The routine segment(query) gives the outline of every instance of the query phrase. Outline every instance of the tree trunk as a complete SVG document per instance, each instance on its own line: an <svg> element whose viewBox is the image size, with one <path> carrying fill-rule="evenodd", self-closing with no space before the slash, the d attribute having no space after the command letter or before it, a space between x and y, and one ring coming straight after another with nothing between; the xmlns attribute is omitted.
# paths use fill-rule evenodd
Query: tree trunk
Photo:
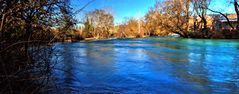
<svg viewBox="0 0 239 94"><path fill-rule="evenodd" d="M28 25L27 23L26 29L25 40L23 41L30 41L31 34L32 32L32 27L30 22ZM28 56L28 53L29 43L25 43L25 48L24 46L25 50L25 56Z"/></svg>
<svg viewBox="0 0 239 94"><path fill-rule="evenodd" d="M4 34L3 27L5 19L5 14L3 14L2 17L0 27L0 32L2 32L1 36L3 37L1 38L4 38Z"/></svg>
<svg viewBox="0 0 239 94"><path fill-rule="evenodd" d="M202 33L203 31L205 33L204 37L206 35L207 36L208 35L207 26L207 20L205 16L206 15L206 11L204 7L201 7L202 11L201 19L203 23Z"/></svg>
<svg viewBox="0 0 239 94"><path fill-rule="evenodd" d="M186 28L187 32L189 29L189 25L190 13L189 11L191 10L189 10L190 6L190 0L187 0L186 3Z"/></svg>
<svg viewBox="0 0 239 94"><path fill-rule="evenodd" d="M202 17L203 25L203 29L207 29L207 21L205 17Z"/></svg>
<svg viewBox="0 0 239 94"><path fill-rule="evenodd" d="M236 29L239 30L239 15L238 4L237 0L234 0L234 6L237 16L237 22Z"/></svg>

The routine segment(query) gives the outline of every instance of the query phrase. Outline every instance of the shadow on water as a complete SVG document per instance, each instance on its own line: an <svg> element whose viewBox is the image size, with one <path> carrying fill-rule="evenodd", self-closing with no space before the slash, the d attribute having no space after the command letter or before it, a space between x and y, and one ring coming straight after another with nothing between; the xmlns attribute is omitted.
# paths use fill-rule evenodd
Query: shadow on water
<svg viewBox="0 0 239 94"><path fill-rule="evenodd" d="M69 93L165 93L169 94L180 93L239 93L239 48L238 40L210 40L188 39L160 38L154 37L156 38L126 39L120 39L101 41L70 43L56 43L55 48L59 49L56 53L60 54L59 55L57 60L61 62L56 66L56 70L53 72L56 79L56 83L60 84L60 91L56 92Z"/></svg>

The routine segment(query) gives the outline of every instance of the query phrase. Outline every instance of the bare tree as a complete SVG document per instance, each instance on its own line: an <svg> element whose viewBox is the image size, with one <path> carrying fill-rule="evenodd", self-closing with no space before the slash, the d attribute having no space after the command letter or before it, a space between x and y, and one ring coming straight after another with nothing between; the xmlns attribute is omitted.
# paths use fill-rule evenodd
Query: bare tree
<svg viewBox="0 0 239 94"><path fill-rule="evenodd" d="M193 0L193 4L194 8L195 11L197 16L199 16L202 23L203 23L202 27L201 27L198 29L202 29L202 31L206 31L206 33L209 32L205 29L207 29L207 17L206 19L207 13L207 9L211 2L211 0Z"/></svg>

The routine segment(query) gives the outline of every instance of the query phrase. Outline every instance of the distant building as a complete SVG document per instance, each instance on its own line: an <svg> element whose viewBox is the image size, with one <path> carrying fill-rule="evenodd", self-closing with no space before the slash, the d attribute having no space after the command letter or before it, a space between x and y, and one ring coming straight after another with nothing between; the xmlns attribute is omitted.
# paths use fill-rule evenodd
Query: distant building
<svg viewBox="0 0 239 94"><path fill-rule="evenodd" d="M237 15L235 14L231 14L227 15L227 16L230 22L233 27L234 28L231 27L225 17L221 16L222 15L214 16L214 21L213 26L212 26L214 30L232 30L233 28L236 29L237 21Z"/></svg>
<svg viewBox="0 0 239 94"><path fill-rule="evenodd" d="M233 28L231 27L227 21L226 18L219 14L210 14L205 17L207 21L207 27L214 30L230 30L234 29L232 28L236 29L237 21L237 15L235 14L228 14L226 15L228 18L233 27ZM201 20L201 18L197 16L191 16L189 20L189 27L192 29L195 27L193 26L202 27L202 24L200 24ZM189 31L193 31L195 30L191 30Z"/></svg>

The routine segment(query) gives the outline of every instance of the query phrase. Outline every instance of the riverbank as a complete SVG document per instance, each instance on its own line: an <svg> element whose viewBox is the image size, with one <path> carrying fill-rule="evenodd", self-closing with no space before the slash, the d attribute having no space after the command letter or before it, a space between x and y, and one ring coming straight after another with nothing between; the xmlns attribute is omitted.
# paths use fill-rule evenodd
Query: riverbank
<svg viewBox="0 0 239 94"><path fill-rule="evenodd" d="M202 32L189 32L185 33L185 36L181 36L178 34L176 34L172 33L166 36L154 35L146 35L138 36L134 36L118 37L120 36L106 38L102 37L94 37L82 38L84 37L76 38L69 38L66 40L57 39L56 41L61 42L70 42L87 41L92 41L105 40L116 39L125 38L129 39L136 38L155 37L155 36L158 37L165 37L182 38L199 39L239 39L239 31L233 30L224 30L222 31L218 31Z"/></svg>
<svg viewBox="0 0 239 94"><path fill-rule="evenodd" d="M118 37L104 38L86 38L83 40L81 41L91 41L104 40L116 39L120 39L127 38L128 39L141 38L152 37L150 36L146 36L138 37L134 36L131 36L127 37Z"/></svg>

